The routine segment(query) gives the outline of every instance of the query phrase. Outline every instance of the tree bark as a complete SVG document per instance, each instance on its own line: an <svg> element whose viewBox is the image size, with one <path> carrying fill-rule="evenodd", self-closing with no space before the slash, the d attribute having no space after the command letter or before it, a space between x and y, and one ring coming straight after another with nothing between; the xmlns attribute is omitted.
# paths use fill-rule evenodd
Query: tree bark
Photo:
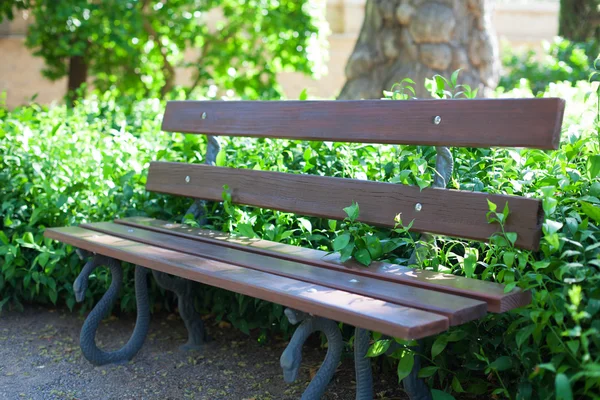
<svg viewBox="0 0 600 400"><path fill-rule="evenodd" d="M345 70L347 81L340 94L339 99L382 98L382 90L389 90L393 84L405 78L412 78L416 83L417 97L430 97L423 85L425 79L437 74L449 77L454 70L461 69L459 82L469 84L473 88L479 88L480 95L484 95L498 84L499 61L497 40L491 26L491 17L493 9L493 0L367 0L363 25L357 42Z"/></svg>
<svg viewBox="0 0 600 400"><path fill-rule="evenodd" d="M559 35L573 41L583 42L590 40L600 41L600 0L560 0L559 30Z"/></svg>
<svg viewBox="0 0 600 400"><path fill-rule="evenodd" d="M67 100L69 105L72 106L74 101L77 97L76 94L76 90L79 89L82 84L86 83L88 74L88 66L83 56L72 56L69 60L68 87Z"/></svg>

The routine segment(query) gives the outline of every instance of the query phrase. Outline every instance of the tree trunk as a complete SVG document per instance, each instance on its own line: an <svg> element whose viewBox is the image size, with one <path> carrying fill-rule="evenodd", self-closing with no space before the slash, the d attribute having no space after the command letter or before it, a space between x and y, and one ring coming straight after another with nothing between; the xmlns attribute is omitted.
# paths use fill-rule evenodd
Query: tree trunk
<svg viewBox="0 0 600 400"><path fill-rule="evenodd" d="M67 101L70 107L72 106L74 101L77 97L76 94L76 90L79 89L82 84L86 83L88 74L88 66L83 56L71 56L69 62L68 86Z"/></svg>
<svg viewBox="0 0 600 400"><path fill-rule="evenodd" d="M560 0L559 30L559 35L573 41L583 42L590 40L600 41L600 0Z"/></svg>
<svg viewBox="0 0 600 400"><path fill-rule="evenodd" d="M469 84L473 89L478 87L481 96L497 85L499 69L498 47L495 35L491 28L492 0L367 0L363 25L357 42L345 70L347 81L340 94L339 99L382 98L382 90L389 90L393 84L405 78L412 78L416 83L417 98L430 96L423 86L424 80L438 74L449 77L454 70L461 69L459 82Z"/></svg>

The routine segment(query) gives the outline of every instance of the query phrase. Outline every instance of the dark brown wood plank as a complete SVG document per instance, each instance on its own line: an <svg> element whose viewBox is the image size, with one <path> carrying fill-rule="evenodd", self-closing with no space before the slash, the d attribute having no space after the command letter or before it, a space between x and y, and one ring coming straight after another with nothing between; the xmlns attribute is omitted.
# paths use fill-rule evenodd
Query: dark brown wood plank
<svg viewBox="0 0 600 400"><path fill-rule="evenodd" d="M418 232L426 232L478 240L487 240L500 229L497 224L488 224L486 214L489 210L487 199L497 204L501 210L507 201L511 212L505 226L506 232L516 232L518 236L516 246L536 250L539 244L543 214L541 201L521 197L431 188L421 189L413 186L319 176L226 168L195 164L153 162L150 166L146 190L176 195L218 201L222 199L223 184L229 186L234 203L340 220L346 216L342 210L354 201L360 205L360 221L373 225L393 227L395 215L401 214L404 224L414 221L412 229ZM416 210L419 203L420 211Z"/></svg>
<svg viewBox="0 0 600 400"><path fill-rule="evenodd" d="M358 276L348 271L343 272L314 266L309 264L272 257L210 243L203 242L143 229L135 228L109 222L80 225L84 228L155 246L232 264L328 287L362 295L400 305L432 312L446 316L452 325L458 325L486 316L487 304L476 300L371 278Z"/></svg>
<svg viewBox="0 0 600 400"><path fill-rule="evenodd" d="M488 311L498 313L525 306L531 302L531 293L522 291L519 287L507 293L504 293L504 285L492 282L484 281L424 270L418 270L399 265L380 262L374 262L367 268L351 260L341 264L337 255L318 250L305 248L253 238L234 236L221 232L195 228L180 224L144 217L133 217L114 221L135 228L140 228L167 233L183 237L243 250L291 261L297 261L337 271L349 271L353 274L419 287L441 292L454 294L483 301L488 304Z"/></svg>
<svg viewBox="0 0 600 400"><path fill-rule="evenodd" d="M544 149L558 149L565 102L557 98L530 99L419 100L401 101L379 100L337 101L174 101L168 102L161 129L168 131L217 135L240 136L389 144L440 145L470 147L528 147ZM435 116L441 116L441 124L433 124Z"/></svg>
<svg viewBox="0 0 600 400"><path fill-rule="evenodd" d="M237 266L124 239L77 227L47 228L44 236L90 251L213 286L273 302L355 326L406 339L416 339L432 335L447 330L449 324L447 318L440 315L393 304L359 295Z"/></svg>

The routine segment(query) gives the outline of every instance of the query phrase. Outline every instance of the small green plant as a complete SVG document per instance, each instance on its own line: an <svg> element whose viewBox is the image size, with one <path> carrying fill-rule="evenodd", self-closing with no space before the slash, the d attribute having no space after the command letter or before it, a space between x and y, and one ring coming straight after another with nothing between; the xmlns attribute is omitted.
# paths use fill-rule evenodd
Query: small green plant
<svg viewBox="0 0 600 400"><path fill-rule="evenodd" d="M365 266L369 266L372 261L380 257L385 251L379 238L374 235L373 228L358 221L360 209L358 203L353 202L351 206L346 207L343 209L347 216L344 219L341 226L342 233L337 236L332 242L333 251L340 253L340 261L344 262L352 257ZM335 229L336 221L330 221L331 228Z"/></svg>
<svg viewBox="0 0 600 400"><path fill-rule="evenodd" d="M466 98L471 99L476 97L479 89L472 89L468 84L459 84L458 81L460 70L460 68L452 73L450 80L441 75L436 75L431 79L426 79L425 86L434 98L445 99L451 99Z"/></svg>

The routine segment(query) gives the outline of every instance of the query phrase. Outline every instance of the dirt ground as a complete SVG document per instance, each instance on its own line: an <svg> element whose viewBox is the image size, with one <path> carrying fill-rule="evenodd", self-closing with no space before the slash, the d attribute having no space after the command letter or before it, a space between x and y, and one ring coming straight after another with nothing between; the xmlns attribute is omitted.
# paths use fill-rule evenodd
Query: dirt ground
<svg viewBox="0 0 600 400"><path fill-rule="evenodd" d="M142 349L132 361L123 365L111 365L95 367L85 360L79 348L79 333L83 320L77 313L29 306L24 312L6 312L0 315L0 399L230 399L264 400L269 399L299 399L310 378L319 367L326 350L318 348L319 341L317 337L305 346L303 356L304 360L299 380L292 384L285 384L278 360L287 343L276 339L267 344L259 344L255 337L245 335L223 324L219 325L210 320L205 321L212 340L202 351L184 352L178 349L186 340L187 334L183 323L176 314L153 314L149 335ZM354 370L351 355L346 354L324 398L328 400L354 399L355 393ZM97 337L99 345L118 343L122 346L128 339L135 322L134 315L118 319L111 318L103 322ZM385 374L376 372L374 376L376 399L406 399L392 372Z"/></svg>

